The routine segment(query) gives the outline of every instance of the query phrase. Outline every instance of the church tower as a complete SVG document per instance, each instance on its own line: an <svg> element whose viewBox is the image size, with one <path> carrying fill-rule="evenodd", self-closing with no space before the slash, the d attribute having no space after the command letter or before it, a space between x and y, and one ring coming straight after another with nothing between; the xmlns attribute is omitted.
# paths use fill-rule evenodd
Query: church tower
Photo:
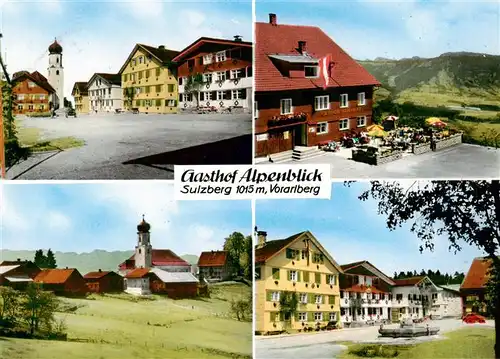
<svg viewBox="0 0 500 359"><path fill-rule="evenodd" d="M64 70L62 60L62 47L55 38L53 43L48 48L49 53L48 80L49 84L54 88L56 92L52 100L53 105L55 109L60 108L64 106Z"/></svg>
<svg viewBox="0 0 500 359"><path fill-rule="evenodd" d="M135 248L135 268L151 268L152 264L152 248L150 240L150 224L146 222L143 214L143 218L137 227L138 233L138 242Z"/></svg>

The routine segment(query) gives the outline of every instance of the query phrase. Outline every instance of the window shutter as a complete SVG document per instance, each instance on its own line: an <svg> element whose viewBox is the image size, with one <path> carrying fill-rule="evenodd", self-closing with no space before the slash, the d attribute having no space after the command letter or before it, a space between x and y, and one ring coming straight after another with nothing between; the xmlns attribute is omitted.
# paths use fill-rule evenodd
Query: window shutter
<svg viewBox="0 0 500 359"><path fill-rule="evenodd" d="M309 298L308 303L310 303L314 304L315 302L314 294L310 293L308 295Z"/></svg>
<svg viewBox="0 0 500 359"><path fill-rule="evenodd" d="M294 316L295 323L296 322L300 321L299 320L299 314L297 311Z"/></svg>
<svg viewBox="0 0 500 359"><path fill-rule="evenodd" d="M225 97L224 95L224 99L229 100L231 100L231 92L230 90L226 90L224 93Z"/></svg>
<svg viewBox="0 0 500 359"><path fill-rule="evenodd" d="M240 69L240 70L238 74L238 78L244 78L246 77L246 73L245 69Z"/></svg>
<svg viewBox="0 0 500 359"><path fill-rule="evenodd" d="M287 259L291 259L292 257L291 253L291 249L289 248L287 248L286 251L286 257Z"/></svg>
<svg viewBox="0 0 500 359"><path fill-rule="evenodd" d="M301 278L301 272L299 271L297 271L297 282L300 282L301 280L300 276Z"/></svg>
<svg viewBox="0 0 500 359"><path fill-rule="evenodd" d="M329 295L329 304L334 305L335 305L335 296L331 295L330 297Z"/></svg>
<svg viewBox="0 0 500 359"><path fill-rule="evenodd" d="M276 320L276 312L270 312L270 320L271 322L275 322Z"/></svg>
<svg viewBox="0 0 500 359"><path fill-rule="evenodd" d="M245 100L247 97L247 93L246 89L242 89L241 91L240 89L240 99Z"/></svg>
<svg viewBox="0 0 500 359"><path fill-rule="evenodd" d="M231 72L228 70L226 72L226 79L230 79Z"/></svg>
<svg viewBox="0 0 500 359"><path fill-rule="evenodd" d="M303 278L304 282L309 282L309 272L305 271L302 273L304 273Z"/></svg>
<svg viewBox="0 0 500 359"><path fill-rule="evenodd" d="M248 66L246 70L247 70L247 77L252 77L252 66Z"/></svg>
<svg viewBox="0 0 500 359"><path fill-rule="evenodd" d="M316 284L321 284L321 274L319 273L315 273L315 280Z"/></svg>
<svg viewBox="0 0 500 359"><path fill-rule="evenodd" d="M309 322L315 321L314 320L314 313L312 312L307 312L307 317Z"/></svg>
<svg viewBox="0 0 500 359"><path fill-rule="evenodd" d="M288 270L288 280L291 281L291 272L292 271Z"/></svg>
<svg viewBox="0 0 500 359"><path fill-rule="evenodd" d="M325 304L326 299L325 301L325 295L322 295L321 298L321 304Z"/></svg>

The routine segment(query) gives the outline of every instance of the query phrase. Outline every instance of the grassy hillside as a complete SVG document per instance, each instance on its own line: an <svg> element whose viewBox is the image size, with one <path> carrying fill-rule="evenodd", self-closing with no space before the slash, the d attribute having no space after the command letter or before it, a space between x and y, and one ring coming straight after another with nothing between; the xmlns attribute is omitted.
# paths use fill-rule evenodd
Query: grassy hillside
<svg viewBox="0 0 500 359"><path fill-rule="evenodd" d="M221 291L226 297L178 300L172 300L164 297L154 296L154 300L132 300L129 295L95 296L85 299L64 299L71 306L79 306L75 312L67 313L58 313L58 317L66 322L68 329L68 341L45 341L22 339L1 338L3 355L12 359L45 359L68 358L82 359L149 358L251 358L252 348L252 322L237 321L229 315L230 300L250 295L251 287L239 284L225 286Z"/></svg>
<svg viewBox="0 0 500 359"><path fill-rule="evenodd" d="M132 255L134 251L114 251L110 252L103 250L95 250L89 253L61 252L55 252L56 261L59 268L63 268L67 267L76 268L83 274L100 269L105 270L117 270L117 266ZM17 258L24 260L33 260L35 251L24 250L20 251L5 250L1 250L0 255L0 260L17 260ZM189 254L181 257L189 263L194 264L199 260L197 256Z"/></svg>

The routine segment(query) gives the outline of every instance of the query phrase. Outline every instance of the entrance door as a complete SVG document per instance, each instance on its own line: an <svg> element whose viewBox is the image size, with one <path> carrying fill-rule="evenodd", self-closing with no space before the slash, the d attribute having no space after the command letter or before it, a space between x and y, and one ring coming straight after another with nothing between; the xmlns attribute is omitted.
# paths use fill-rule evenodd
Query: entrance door
<svg viewBox="0 0 500 359"><path fill-rule="evenodd" d="M268 148L268 153L271 154L277 153L293 149L292 141L289 130L284 130L283 132L279 131L275 131L269 132L267 144Z"/></svg>
<svg viewBox="0 0 500 359"><path fill-rule="evenodd" d="M294 146L307 146L307 141L306 126L305 124L301 124L293 127L293 142Z"/></svg>

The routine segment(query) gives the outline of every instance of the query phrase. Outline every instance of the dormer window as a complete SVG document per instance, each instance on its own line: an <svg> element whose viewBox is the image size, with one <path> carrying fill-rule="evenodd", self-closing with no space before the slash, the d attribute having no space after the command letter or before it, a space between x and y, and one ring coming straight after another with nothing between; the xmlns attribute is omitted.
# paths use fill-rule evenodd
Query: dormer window
<svg viewBox="0 0 500 359"><path fill-rule="evenodd" d="M203 56L203 63L204 65L211 64L213 61L213 55L211 54L207 54Z"/></svg>
<svg viewBox="0 0 500 359"><path fill-rule="evenodd" d="M305 75L306 78L317 78L319 75L319 69L317 65L313 66L306 66L304 67Z"/></svg>
<svg viewBox="0 0 500 359"><path fill-rule="evenodd" d="M285 115L293 113L292 112L292 99L281 99L280 102L281 115Z"/></svg>
<svg viewBox="0 0 500 359"><path fill-rule="evenodd" d="M216 61L218 62L222 62L226 60L226 51L222 51L217 53L216 54Z"/></svg>

